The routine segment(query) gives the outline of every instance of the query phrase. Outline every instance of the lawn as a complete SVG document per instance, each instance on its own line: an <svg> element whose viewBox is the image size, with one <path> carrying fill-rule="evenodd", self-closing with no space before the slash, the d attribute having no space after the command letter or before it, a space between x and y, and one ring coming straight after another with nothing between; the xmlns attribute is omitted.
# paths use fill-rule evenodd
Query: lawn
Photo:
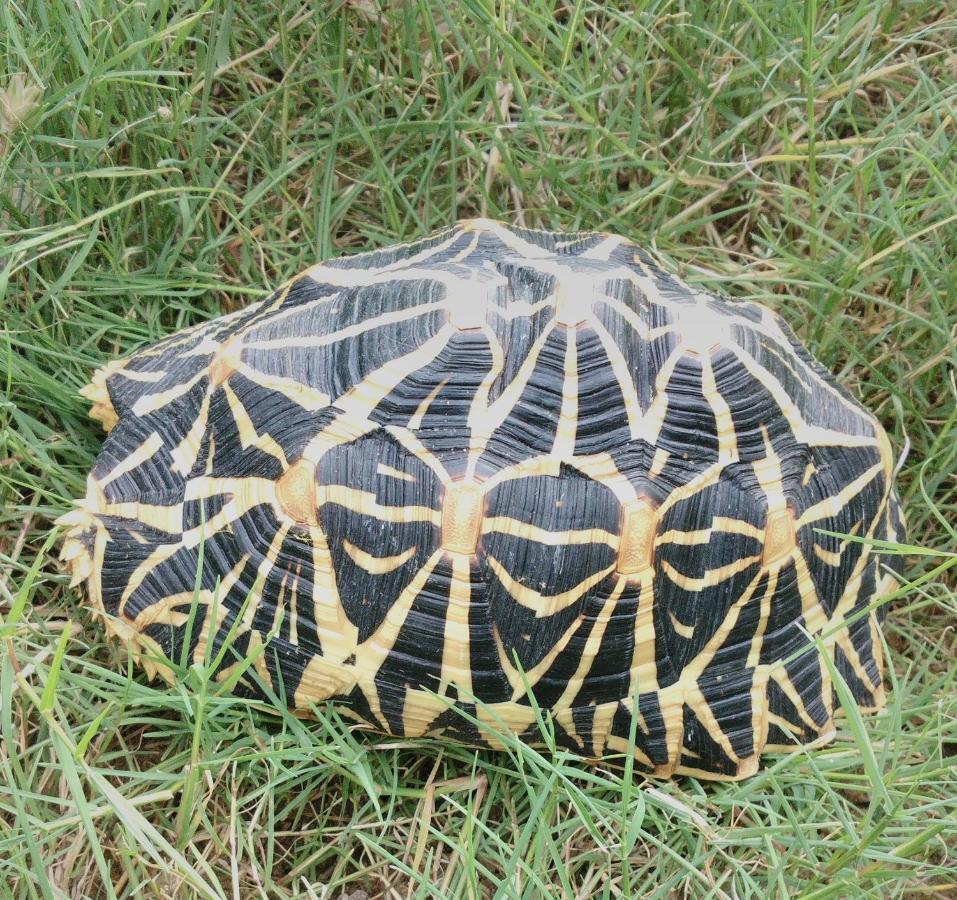
<svg viewBox="0 0 957 900"><path fill-rule="evenodd" d="M0 6L0 595L0 895L4 897L885 897L957 897L957 46L957 16L948 2L738 0L619 3L547 0L294 0L18 0ZM198 671L181 687L149 683L88 613L57 562L57 517L80 495L102 437L78 392L95 367L174 330L243 306L317 260L408 239L474 214L532 226L611 230L643 243L691 283L765 303L782 313L818 357L881 418L897 451L910 447L898 477L913 549L887 624L891 687L888 708L878 716L846 715L831 747L768 758L764 771L743 783L653 782L516 746L499 754L425 741L378 740L352 732L331 710L320 722L269 713L221 692Z"/></svg>

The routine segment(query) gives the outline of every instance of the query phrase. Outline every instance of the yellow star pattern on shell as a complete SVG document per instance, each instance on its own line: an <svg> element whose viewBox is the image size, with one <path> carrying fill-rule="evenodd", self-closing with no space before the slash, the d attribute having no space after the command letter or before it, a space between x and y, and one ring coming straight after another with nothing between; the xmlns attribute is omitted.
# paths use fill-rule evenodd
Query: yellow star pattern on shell
<svg viewBox="0 0 957 900"><path fill-rule="evenodd" d="M84 393L109 436L89 478L87 497L59 521L68 528L62 555L92 606L151 674L175 679L179 662L221 661L215 676L254 697L270 691L304 714L328 699L367 728L402 736L436 735L496 748L503 728L536 741L539 709L551 716L559 743L594 759L632 747L637 765L650 774L740 778L756 771L762 751L824 740L833 733L834 699L825 652L865 709L883 703L880 598L894 588L893 557L881 557L867 540L896 540L903 534L889 442L880 425L810 356L779 318L757 304L728 300L689 288L630 242L608 234L539 232L473 219L417 242L315 265L261 303L176 335L99 370Z"/></svg>

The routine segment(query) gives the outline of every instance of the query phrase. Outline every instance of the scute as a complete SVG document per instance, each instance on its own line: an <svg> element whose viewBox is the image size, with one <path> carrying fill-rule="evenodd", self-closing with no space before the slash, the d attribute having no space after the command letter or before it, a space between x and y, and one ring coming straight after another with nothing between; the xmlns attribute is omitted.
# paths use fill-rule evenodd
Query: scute
<svg viewBox="0 0 957 900"><path fill-rule="evenodd" d="M779 317L754 303L730 301L689 287L628 241L607 234L541 232L473 219L416 242L325 262L296 277L263 302L176 335L103 368L84 392L109 435L89 479L88 495L67 516L63 556L92 606L149 672L172 680L196 662L249 697L283 697L300 713L334 698L345 715L372 729L405 736L437 735L489 747L501 747L503 729L536 742L541 708L560 744L588 757L622 754L634 732L635 763L647 774L739 778L755 772L762 751L829 739L838 707L824 652L864 709L883 703L881 620L901 559L866 542L899 540L904 535L888 442L879 424L815 361Z"/></svg>

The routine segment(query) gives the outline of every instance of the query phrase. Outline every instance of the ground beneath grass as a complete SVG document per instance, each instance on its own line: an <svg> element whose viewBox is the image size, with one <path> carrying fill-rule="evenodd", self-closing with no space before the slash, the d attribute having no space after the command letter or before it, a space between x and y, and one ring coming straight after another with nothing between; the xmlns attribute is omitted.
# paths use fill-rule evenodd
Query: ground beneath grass
<svg viewBox="0 0 957 900"><path fill-rule="evenodd" d="M641 3L348 0L344 2L105 0L64 3L25 0L0 7L0 622L0 896L31 897L957 897L957 198L957 18L951 4L750 0ZM887 626L892 687L888 709L878 717L849 716L831 748L771 759L768 769L743 784L647 783L522 748L498 755L424 742L371 742L330 715L316 723L263 714L198 679L183 688L151 687L103 637L56 564L54 519L80 494L101 437L77 392L95 366L169 332L249 302L318 259L406 239L475 213L540 227L610 229L645 244L693 283L760 300L781 312L824 363L881 417L897 449L911 447L899 477L914 551Z"/></svg>

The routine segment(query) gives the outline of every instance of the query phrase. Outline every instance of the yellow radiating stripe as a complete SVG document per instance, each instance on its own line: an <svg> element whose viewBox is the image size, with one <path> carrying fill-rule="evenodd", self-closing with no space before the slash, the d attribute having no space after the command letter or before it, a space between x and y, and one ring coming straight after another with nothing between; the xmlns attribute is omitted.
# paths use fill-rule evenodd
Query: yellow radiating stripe
<svg viewBox="0 0 957 900"><path fill-rule="evenodd" d="M796 730L799 732L803 733L804 729L801 728L794 723L789 722L784 717L774 713L768 712L768 722L777 726L783 730L794 732Z"/></svg>
<svg viewBox="0 0 957 900"><path fill-rule="evenodd" d="M824 726L818 726L807 710L801 696L794 685L787 671L783 665L779 665L771 669L770 676L779 686L795 708L802 721L806 723L812 732L816 734L821 730L825 730L830 724L826 722Z"/></svg>
<svg viewBox="0 0 957 900"><path fill-rule="evenodd" d="M751 375L767 389L787 419L798 441L813 446L876 447L878 443L876 438L849 434L808 424L803 417L793 400L784 389L782 384L749 353L740 344L730 348Z"/></svg>
<svg viewBox="0 0 957 900"><path fill-rule="evenodd" d="M208 416L211 400L211 393L207 392L204 398L199 411L184 439L170 452L173 462L172 468L184 476L188 475L197 460L202 443L202 439L206 431L208 422Z"/></svg>
<svg viewBox="0 0 957 900"><path fill-rule="evenodd" d="M640 589L634 627L634 642L632 654L629 697L633 697L636 692L644 694L658 690L658 676L656 652L656 635L654 621L655 598L654 593L654 570L647 569L637 575L640 585Z"/></svg>
<svg viewBox="0 0 957 900"><path fill-rule="evenodd" d="M122 366L116 368L109 372L109 376L120 376L126 379L142 383L154 383L160 380L168 374L166 370L131 370Z"/></svg>
<svg viewBox="0 0 957 900"><path fill-rule="evenodd" d="M484 218L476 218L469 220L464 220L461 224L465 232L477 231L481 233L493 235L501 241L505 246L529 260L552 257L552 252L526 241L515 234L502 224L493 220Z"/></svg>
<svg viewBox="0 0 957 900"><path fill-rule="evenodd" d="M297 569L296 575L289 590L288 602L289 614L289 641L294 646L298 646L299 642L298 637L298 591L301 572Z"/></svg>
<svg viewBox="0 0 957 900"><path fill-rule="evenodd" d="M707 701L696 682L686 687L684 701L693 711L702 725L706 730L710 739L714 741L722 748L729 759L735 762L741 762L740 758L736 753L728 737L715 717Z"/></svg>
<svg viewBox="0 0 957 900"><path fill-rule="evenodd" d="M827 565L834 567L838 567L841 563L841 553L828 550L815 543L813 549L815 556Z"/></svg>
<svg viewBox="0 0 957 900"><path fill-rule="evenodd" d="M453 553L450 557L452 568L452 575L445 621L442 657L441 682L438 693L444 693L447 685L456 684L459 695L466 698L472 696L472 667L470 649L469 613L471 605L471 573L469 559L463 555Z"/></svg>
<svg viewBox="0 0 957 900"><path fill-rule="evenodd" d="M562 387L562 400L556 428L556 434L551 454L561 459L573 457L575 453L575 443L578 421L579 399L579 377L578 373L576 331L570 329L566 331L566 343L564 361L564 379Z"/></svg>
<svg viewBox="0 0 957 900"><path fill-rule="evenodd" d="M375 677L393 647L417 597L424 587L443 555L443 551L440 549L435 551L402 592L390 608L384 620L377 630L363 643L355 651L356 658L355 669L370 709L379 720L384 722Z"/></svg>
<svg viewBox="0 0 957 900"><path fill-rule="evenodd" d="M513 578L497 559L487 554L486 560L502 584L517 603L535 612L536 618L550 616L567 608L575 603L592 587L614 571L614 564L590 576L572 588L555 595L546 595L525 586Z"/></svg>
<svg viewBox="0 0 957 900"><path fill-rule="evenodd" d="M132 573L127 583L118 605L118 615L121 617L125 616L125 604L151 571L173 555L180 547L180 543L160 544Z"/></svg>
<svg viewBox="0 0 957 900"><path fill-rule="evenodd" d="M377 474L383 475L400 479L412 483L416 482L415 477L408 473L388 465L380 462L377 466Z"/></svg>
<svg viewBox="0 0 957 900"><path fill-rule="evenodd" d="M605 755L608 741L611 736L611 729L620 703L617 699L599 704L595 704L592 721L591 738L595 756L600 758ZM645 756L644 764L650 766L650 762ZM640 755L645 755L639 751Z"/></svg>
<svg viewBox="0 0 957 900"><path fill-rule="evenodd" d="M417 548L413 546L399 554L385 557L375 556L363 550L344 538L343 547L354 563L372 575L382 575L394 571L399 568L415 555Z"/></svg>
<svg viewBox="0 0 957 900"><path fill-rule="evenodd" d="M115 466L106 477L99 481L100 488L104 488L118 478L133 470L153 457L163 446L164 442L158 433L153 432L131 453Z"/></svg>
<svg viewBox="0 0 957 900"><path fill-rule="evenodd" d="M695 625L687 625L682 622L669 610L669 616L673 629L681 636L687 640L693 637L695 629Z"/></svg>
<svg viewBox="0 0 957 900"><path fill-rule="evenodd" d="M639 498L633 483L618 468L614 460L609 453L604 452L584 456L580 456L564 461L566 465L572 467L598 482L611 491L622 506L632 503ZM554 471L555 476L560 474L560 469L557 465ZM537 472L534 474L546 474Z"/></svg>
<svg viewBox="0 0 957 900"><path fill-rule="evenodd" d="M790 373L796 381L807 387L798 370L787 357L780 352L783 348L777 340L769 335L764 335L772 338L770 342L764 345L762 349L770 355L776 358ZM761 334L760 330L755 327L755 323L738 323L745 327L750 327L752 331L757 331ZM809 374L813 371L810 366L803 366L802 371ZM795 358L792 353L792 359L797 359Z"/></svg>
<svg viewBox="0 0 957 900"><path fill-rule="evenodd" d="M202 590L201 595L201 602L208 607L212 607L214 600L216 601L215 620L207 614L192 654L192 660L194 664L205 664L206 651L208 646L213 643L224 620L230 611L230 606L225 602L228 595L236 584L250 557L247 553L239 559L231 570L221 580L218 591ZM249 604L255 606L255 601L251 599Z"/></svg>
<svg viewBox="0 0 957 900"><path fill-rule="evenodd" d="M312 524L309 528L312 550L313 569L312 588L313 617L322 650L323 663L316 665L328 676L325 665L340 666L347 657L356 651L358 640L358 630L349 620L342 605L331 553L322 528ZM353 684L356 676L352 676Z"/></svg>
<svg viewBox="0 0 957 900"><path fill-rule="evenodd" d="M704 356L702 360L702 391L711 408L716 421L718 445L718 462L728 464L737 460L739 455L735 427L729 406L718 389L712 362L710 356Z"/></svg>
<svg viewBox="0 0 957 900"><path fill-rule="evenodd" d="M215 496L240 492L249 497L255 497L257 502L266 502L275 496L275 482L271 479L250 476L242 478L228 477L216 477L205 475L189 480L186 485L184 499L189 500L206 499Z"/></svg>
<svg viewBox="0 0 957 900"><path fill-rule="evenodd" d="M280 309L284 304L293 286L300 281L302 276L301 275L289 279L279 287L276 293L275 298L268 310L264 309L260 312L265 313ZM254 322L249 322L243 332L248 332L253 325L259 323L266 316L257 316Z"/></svg>
<svg viewBox="0 0 957 900"><path fill-rule="evenodd" d="M245 449L249 447L254 447L277 459L284 468L288 468L288 462L281 446L267 432L259 433L256 429L243 404L228 384L224 382L222 388L236 424L241 446Z"/></svg>
<svg viewBox="0 0 957 900"><path fill-rule="evenodd" d="M495 487L505 482L522 478L541 476L558 478L562 461L550 455L526 458L518 463L504 467L496 472L484 482L486 492L490 492ZM584 458L579 457L573 460L567 460L568 464L580 468Z"/></svg>
<svg viewBox="0 0 957 900"><path fill-rule="evenodd" d="M612 734L608 734L604 747L604 752L626 753L629 749L629 743L628 738ZM639 747L635 746L632 750L635 759L642 765L648 768L653 768L653 764L651 760Z"/></svg>
<svg viewBox="0 0 957 900"><path fill-rule="evenodd" d="M673 351L663 364L656 377L655 384L655 392L650 406L644 417L641 438L653 445L657 443L664 420L667 414L669 399L666 389L668 383L678 362L682 356L679 351Z"/></svg>
<svg viewBox="0 0 957 900"><path fill-rule="evenodd" d="M751 322L747 323L750 327L761 332L775 341L779 349L792 356L798 366L818 384L820 388L832 394L844 407L869 424L873 426L874 422L856 403L851 400L812 367L805 364L800 360L790 342L777 321L777 316L769 309L763 307L761 324L764 328L757 328L756 324Z"/></svg>
<svg viewBox="0 0 957 900"><path fill-rule="evenodd" d="M375 328L411 320L426 315L431 312L444 309L443 302L431 302L404 309L390 311L327 334L301 337L287 337L245 342L244 346L249 349L268 350L283 350L295 348L315 349L352 338Z"/></svg>
<svg viewBox="0 0 957 900"><path fill-rule="evenodd" d="M623 301L610 295L604 295L600 300L615 311L644 341L650 341L654 339L649 323L636 311ZM650 303L655 301L643 287L648 281L630 270L621 269L616 271L616 273L608 272L609 277L613 277L620 271L625 273L625 278L637 288Z"/></svg>
<svg viewBox="0 0 957 900"><path fill-rule="evenodd" d="M485 726L481 731L482 736L492 749L503 750L504 746L496 735L504 732L521 733L525 731L536 722L536 712L530 705L507 701L507 702L479 705L476 710L476 718Z"/></svg>
<svg viewBox="0 0 957 900"><path fill-rule="evenodd" d="M795 553L793 557L797 576L799 593L802 601L802 611L808 631L813 635L817 635L824 629L828 622L828 618L819 598L810 572L803 554Z"/></svg>
<svg viewBox="0 0 957 900"><path fill-rule="evenodd" d="M712 536L716 533L731 533L740 534L760 540L764 539L765 531L745 521L726 517L717 516L713 519L710 527L693 531L684 531L673 529L663 533L656 539L656 545L664 544L691 545L705 544L710 542Z"/></svg>
<svg viewBox="0 0 957 900"><path fill-rule="evenodd" d="M863 685L866 686L873 691L877 689L879 682L875 684L863 665L858 652L854 646L849 631L845 630L836 634L836 643L842 650L851 667Z"/></svg>
<svg viewBox="0 0 957 900"><path fill-rule="evenodd" d="M735 626L741 612L751 599L761 579L761 573L757 574L751 581L741 595L729 609L720 626L711 637L705 647L697 654L693 660L684 666L679 681L684 684L696 682L700 675L709 664Z"/></svg>
<svg viewBox="0 0 957 900"><path fill-rule="evenodd" d="M640 406L637 391L630 367L619 345L596 317L591 326L599 338L610 364L612 372L619 385L624 403L626 415L629 425L629 432L632 439L637 439L642 434L642 423L643 413Z"/></svg>
<svg viewBox="0 0 957 900"><path fill-rule="evenodd" d="M492 386L501 375L504 369L504 352L495 332L486 324L482 330L487 339L492 357L492 365L480 384L471 402L467 421L470 432L469 451L466 478L474 481L477 463L489 437L476 434L475 422L482 416L489 406L489 397Z"/></svg>
<svg viewBox="0 0 957 900"><path fill-rule="evenodd" d="M325 264L319 264L311 267L301 274L321 283L349 287L363 287L377 282L372 280L385 273L415 267L452 246L461 236L462 230L456 229L443 241L433 246L428 247L410 256L402 258L381 266L364 266L360 268L342 268ZM372 250L350 256L350 260L372 256L380 251ZM413 246L420 242L416 240L392 245L391 250Z"/></svg>
<svg viewBox="0 0 957 900"><path fill-rule="evenodd" d="M755 475L767 499L767 505L768 519L776 512L783 512L787 510L788 506L783 484L783 479L780 460L773 447L766 427L762 424L761 428L764 442L765 456L751 464Z"/></svg>
<svg viewBox="0 0 957 900"><path fill-rule="evenodd" d="M720 464L713 464L694 477L687 483L671 491L662 502L658 509L659 519L663 519L665 513L679 502L688 498L719 481L725 467Z"/></svg>
<svg viewBox="0 0 957 900"><path fill-rule="evenodd" d="M307 411L314 412L323 409L331 404L331 399L329 395L294 379L264 373L252 367L246 363L242 363L238 371L247 379L264 388L281 394Z"/></svg>
<svg viewBox="0 0 957 900"><path fill-rule="evenodd" d="M301 314L315 307L327 305L337 301L341 298L343 291L338 291L287 307L282 309L290 289L298 280L294 278L287 284L279 302L274 304L271 309L266 311L269 315L262 315L251 318L242 328L238 329L230 336L242 340L267 321L271 326L288 318Z"/></svg>
<svg viewBox="0 0 957 900"><path fill-rule="evenodd" d="M862 582L864 571L871 558L872 549L871 545L864 544L843 592L836 605L830 620L831 626L843 622L847 613L851 611L857 603ZM864 537L869 540L873 537L879 523L885 512L885 506L890 495L891 487L889 482L885 489L881 505L868 530ZM834 634L825 639L826 643L832 643L834 639Z"/></svg>
<svg viewBox="0 0 957 900"><path fill-rule="evenodd" d="M445 264L447 265L457 263L467 259L477 248L480 240L480 233L475 232L465 247L452 256ZM460 237L461 232L456 234L456 238Z"/></svg>
<svg viewBox="0 0 957 900"><path fill-rule="evenodd" d="M335 447L355 441L362 437L379 429L379 425L361 416L345 415L339 415L330 421L307 445L301 455L301 459L314 464L318 464L324 455Z"/></svg>
<svg viewBox="0 0 957 900"><path fill-rule="evenodd" d="M447 470L439 458L429 450L425 446L417 436L406 428L386 424L385 430L418 459L429 467L436 475L443 484L449 484L451 480Z"/></svg>
<svg viewBox="0 0 957 900"><path fill-rule="evenodd" d="M616 249L626 243L625 239L615 235L607 235L596 245L578 255L581 258L593 259L605 261L609 260L612 253Z"/></svg>
<svg viewBox="0 0 957 900"><path fill-rule="evenodd" d="M492 629L501 669L513 690L512 700L519 699L527 694L525 684L533 689L563 651L576 633L582 621L580 616L558 639L537 664L530 669L520 670L509 656L497 627Z"/></svg>
<svg viewBox="0 0 957 900"><path fill-rule="evenodd" d="M739 573L744 571L761 560L761 556L749 556L740 559L732 563L713 569L708 570L702 578L687 576L678 571L666 560L662 560L662 568L671 580L680 587L690 592L695 592L715 586Z"/></svg>
<svg viewBox="0 0 957 900"><path fill-rule="evenodd" d="M182 546L189 549L196 547L205 540L209 539L238 519L253 506L257 505L257 502L248 503L239 490L236 492L212 518L184 532L181 539Z"/></svg>
<svg viewBox="0 0 957 900"><path fill-rule="evenodd" d="M202 369L191 378L185 382L174 386L164 391L154 394L146 394L140 397L132 407L133 414L141 416L154 412L189 392L198 382L207 376L207 369Z"/></svg>
<svg viewBox="0 0 957 900"><path fill-rule="evenodd" d="M421 426L424 418L429 408L445 385L448 383L449 379L445 378L434 387L427 396L423 399L410 419L406 427L412 431L418 430Z"/></svg>
<svg viewBox="0 0 957 900"><path fill-rule="evenodd" d="M102 514L141 522L156 529L177 535L182 533L183 527L183 503L170 506L143 504L136 501L107 504Z"/></svg>
<svg viewBox="0 0 957 900"><path fill-rule="evenodd" d="M270 632L274 633L278 633L282 622L286 617L287 597L289 590L290 573L288 568L282 576L277 594L276 604L273 616L273 620L270 626Z"/></svg>
<svg viewBox="0 0 957 900"><path fill-rule="evenodd" d="M428 507L418 506L385 506L378 503L375 494L342 485L319 485L317 491L317 505L331 503L342 506L355 512L390 522L429 522L437 526L441 525L441 512Z"/></svg>
<svg viewBox="0 0 957 900"><path fill-rule="evenodd" d="M429 734L433 723L437 717L455 705L455 700L445 695L436 696L427 689L406 688L403 706L402 729L401 734L407 738L424 736Z"/></svg>
<svg viewBox="0 0 957 900"><path fill-rule="evenodd" d="M552 707L557 713L559 720L569 735L578 741L580 748L585 743L578 734L573 717L573 705L575 698L583 687L589 671L597 655L608 625L615 607L627 582L626 578L619 578L611 594L605 601L586 640L576 671L568 680L566 686L561 695Z"/></svg>
<svg viewBox="0 0 957 900"><path fill-rule="evenodd" d="M506 306L493 308L493 311L501 318L506 321L511 321L517 318L531 318L537 313L543 310L552 308L553 304L551 300L545 299L535 303L531 303L524 301L513 300Z"/></svg>
<svg viewBox="0 0 957 900"><path fill-rule="evenodd" d="M171 614L172 608L183 605L191 606L195 595L197 606L211 606L216 592L204 588L195 593L191 590L165 597L141 610L132 622L140 631L156 621L180 626L188 617L188 612ZM249 559L249 555L244 555L237 562L232 569L223 576L220 582L218 592L219 607L223 610L225 599L233 588ZM253 607L255 610L255 603L251 603Z"/></svg>
<svg viewBox="0 0 957 900"><path fill-rule="evenodd" d="M868 618L868 623L871 641L872 650L876 665L876 669L879 676L882 680L884 669L884 660L883 643L881 638L879 625L876 617L876 613L872 612ZM882 692L883 688L882 681L879 680L877 690Z"/></svg>
<svg viewBox="0 0 957 900"><path fill-rule="evenodd" d="M574 530L552 531L506 516L497 516L484 519L482 534L497 533L506 534L538 542L549 546L578 545L594 543L604 543L616 549L619 543L619 536L600 528Z"/></svg>
<svg viewBox="0 0 957 900"><path fill-rule="evenodd" d="M779 576L780 568L774 568L769 573L767 586L762 596L760 610L760 618L754 634L751 639L747 664L747 668L756 668L759 664L764 637L769 619L773 597L776 590Z"/></svg>
<svg viewBox="0 0 957 900"><path fill-rule="evenodd" d="M649 471L650 478L656 478L663 470L671 454L669 451L662 447L657 447Z"/></svg>
<svg viewBox="0 0 957 900"><path fill-rule="evenodd" d="M468 424L476 437L480 439L480 445L482 450L496 430L500 427L514 407L528 383L535 369L544 346L555 327L554 320L550 320L544 327L538 338L532 346L516 375L496 400L484 408L473 405Z"/></svg>
<svg viewBox="0 0 957 900"><path fill-rule="evenodd" d="M836 516L841 510L845 508L848 502L859 493L876 477L883 472L883 463L877 463L843 488L837 494L825 498L806 510L797 521L796 526L798 528L815 521Z"/></svg>
<svg viewBox="0 0 957 900"><path fill-rule="evenodd" d="M390 361L371 372L360 382L354 385L338 398L333 401L335 405L352 416L365 419L394 388L413 372L426 366L434 360L448 344L448 340L453 331L452 327L446 323L432 337L409 352Z"/></svg>

